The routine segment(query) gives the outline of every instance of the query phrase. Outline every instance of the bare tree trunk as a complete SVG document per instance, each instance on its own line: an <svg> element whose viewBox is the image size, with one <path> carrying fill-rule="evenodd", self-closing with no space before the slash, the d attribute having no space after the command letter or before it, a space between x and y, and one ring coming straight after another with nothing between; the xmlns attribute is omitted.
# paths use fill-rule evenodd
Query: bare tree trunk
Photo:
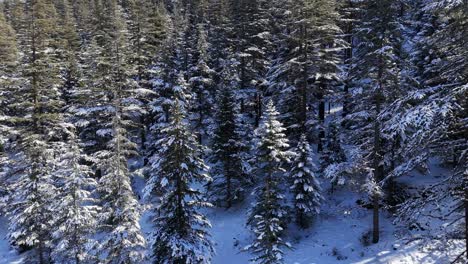
<svg viewBox="0 0 468 264"><path fill-rule="evenodd" d="M256 113L255 118L255 127L257 128L259 125L262 113L262 98L260 90L259 92L258 90L255 96Z"/></svg>
<svg viewBox="0 0 468 264"><path fill-rule="evenodd" d="M348 104L349 98L349 80L345 80L344 89L343 102L342 117L346 117L346 116L349 112L349 102Z"/></svg>
<svg viewBox="0 0 468 264"><path fill-rule="evenodd" d="M308 75L308 39L307 25L305 24L304 23L302 30L303 30L302 35L303 37L301 46L303 58L302 84L300 99L301 97L300 108L300 122L302 131L300 132L305 133L306 127L305 129L305 125L307 120L307 101Z"/></svg>
<svg viewBox="0 0 468 264"><path fill-rule="evenodd" d="M39 241L38 252L39 264L45 264L44 255L43 241L41 240Z"/></svg>
<svg viewBox="0 0 468 264"><path fill-rule="evenodd" d="M374 194L373 197L373 235L372 242L374 243L378 243L379 241L379 232L380 234L379 225L379 198L378 194Z"/></svg>
<svg viewBox="0 0 468 264"><path fill-rule="evenodd" d="M325 79L320 79L319 82L318 100L319 100L318 116L319 124L319 140L317 149L318 153L323 151L323 141L325 137L324 125L325 117L325 107L324 94L323 94L325 90Z"/></svg>
<svg viewBox="0 0 468 264"><path fill-rule="evenodd" d="M231 175L229 171L228 174L226 178L226 195L227 203L226 208L228 208L232 207L232 196Z"/></svg>
<svg viewBox="0 0 468 264"><path fill-rule="evenodd" d="M383 168L380 163L381 161L381 139L379 117L381 110L381 105L384 98L382 91L384 87L382 81L384 68L383 67L383 61L381 56L379 59L378 77L377 78L378 84L378 88L373 98L375 105L376 110L374 124L374 143L373 162L373 166L374 180L377 186L383 178ZM372 195L374 196L373 200L373 243L378 243L379 241L379 195L377 191Z"/></svg>
<svg viewBox="0 0 468 264"><path fill-rule="evenodd" d="M380 181L383 177L383 169L380 164L381 141L380 130L380 124L378 118L380 111L381 105L381 94L377 93L376 97L374 98L376 106L376 116L374 122L374 141L373 166L374 180L377 185ZM373 243L379 243L379 195L376 191L373 195Z"/></svg>
<svg viewBox="0 0 468 264"><path fill-rule="evenodd" d="M466 252L466 257L468 261L468 188L467 183L468 185L468 179L466 179L467 184L465 184L465 199L464 203L465 207L465 234ZM464 174L466 175L464 176L468 178L468 175Z"/></svg>

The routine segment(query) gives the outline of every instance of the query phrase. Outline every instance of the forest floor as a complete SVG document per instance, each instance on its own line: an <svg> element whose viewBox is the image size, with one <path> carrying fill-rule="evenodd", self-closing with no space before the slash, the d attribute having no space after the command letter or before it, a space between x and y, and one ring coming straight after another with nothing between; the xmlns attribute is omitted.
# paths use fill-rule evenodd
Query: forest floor
<svg viewBox="0 0 468 264"><path fill-rule="evenodd" d="M426 241L416 240L410 243L406 242L397 235L399 230L392 222L392 217L390 213L381 211L381 238L378 244L364 245L362 241L363 234L369 231L372 223L372 211L361 206L356 201L366 199L355 192L342 189L330 194L327 190L327 186L324 186L325 201L322 207L322 212L314 221L310 228L305 230L298 230L292 223L285 239L292 244L293 250L285 249L285 264L332 264L336 263L351 264L439 264L450 263L462 251L464 246L463 241L454 241L440 245L438 241ZM243 205L226 210L222 209L212 209L207 212L213 226L211 231L216 247L216 255L212 264L247 264L252 255L241 250L253 240L252 234L245 225L249 201L246 201ZM4 218L0 218L0 264L22 264L22 258L11 249L6 239L7 225ZM414 189L423 187L434 182L440 174L445 172L443 168L433 167L428 175L413 173L409 176L400 179ZM148 214L145 214L141 221L142 227L147 235L151 230L151 225ZM429 247L444 246L447 253L434 253L439 251ZM141 188L143 180L134 181L135 188ZM436 225L430 228L443 228ZM410 234L416 237L418 232ZM432 230L426 230L429 234Z"/></svg>
<svg viewBox="0 0 468 264"><path fill-rule="evenodd" d="M11 248L7 239L6 236L8 228L7 227L7 222L5 218L0 218L0 263L3 264L23 264L22 257L17 254L15 250Z"/></svg>

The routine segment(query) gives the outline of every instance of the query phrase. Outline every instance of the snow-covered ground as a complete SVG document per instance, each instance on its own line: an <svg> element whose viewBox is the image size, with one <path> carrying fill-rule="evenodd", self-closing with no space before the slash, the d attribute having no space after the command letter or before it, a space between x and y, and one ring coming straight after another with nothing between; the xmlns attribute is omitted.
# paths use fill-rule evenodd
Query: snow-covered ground
<svg viewBox="0 0 468 264"><path fill-rule="evenodd" d="M333 264L337 263L352 264L441 264L450 263L464 248L463 240L442 246L452 247L449 256L440 254L429 248L424 248L418 240L408 244L397 236L397 227L392 224L392 216L385 212L381 212L381 239L379 243L374 245L364 246L361 240L363 234L370 230L372 222L372 212L358 205L356 201L364 198L349 190L338 190L331 194L325 191L325 201L320 214L308 230L296 230L292 224L289 229L286 240L292 244L293 250L285 250L285 264ZM247 264L251 257L248 252L241 251L252 240L251 233L245 225L246 221L246 214L249 203L247 202L242 205L228 210L220 209L212 209L207 213L212 223L212 235L215 242L217 254L213 260L213 264ZM5 219L0 217L0 263L17 264L23 263L20 257L10 247L5 237L7 229ZM416 172L409 176L402 178L402 182L424 186L433 182L444 170L440 168L433 168L428 176ZM146 213L141 222L142 226L146 233L150 233L152 226ZM136 179L133 184L139 188L144 184L142 179Z"/></svg>
<svg viewBox="0 0 468 264"><path fill-rule="evenodd" d="M0 218L0 263L11 264L18 264L23 263L22 258L12 249L11 248L6 237L7 231L7 223L5 218Z"/></svg>
<svg viewBox="0 0 468 264"><path fill-rule="evenodd" d="M390 216L386 213L381 213L381 240L377 245L364 246L361 241L362 235L370 229L372 222L372 212L357 205L355 201L361 197L349 192L341 191L327 197L322 213L308 230L290 230L286 240L292 243L294 250L285 250L285 264L327 264L344 263L367 264L417 264L421 263L428 264L450 263L459 251L454 251L453 255L448 257L443 255L431 254L422 250L417 244L399 246L401 242L394 235L395 227L391 222ZM217 255L214 259L213 264L237 264L248 263L249 254L240 250L252 239L250 233L245 226L246 217L245 208L238 208L227 211L216 210L209 215L213 225L212 233L217 244Z"/></svg>

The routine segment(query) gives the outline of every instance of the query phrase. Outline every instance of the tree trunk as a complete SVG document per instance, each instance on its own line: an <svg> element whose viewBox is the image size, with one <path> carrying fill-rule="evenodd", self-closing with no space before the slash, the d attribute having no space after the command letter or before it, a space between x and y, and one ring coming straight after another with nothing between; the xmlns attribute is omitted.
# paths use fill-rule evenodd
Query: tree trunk
<svg viewBox="0 0 468 264"><path fill-rule="evenodd" d="M231 207L232 205L232 192L231 187L232 189L231 182L231 175L228 171L228 175L226 177L226 197L227 203L226 207L227 209Z"/></svg>
<svg viewBox="0 0 468 264"><path fill-rule="evenodd" d="M374 180L377 185L383 178L383 166L381 166L381 135L379 119L378 120L381 110L381 105L384 99L382 91L384 87L382 81L384 68L383 67L383 62L382 57L379 57L379 64L377 80L378 82L378 88L374 95L374 98L373 98L376 110L374 124L374 147L373 158ZM373 225L373 243L378 243L379 239L379 195L376 191L374 194Z"/></svg>
<svg viewBox="0 0 468 264"><path fill-rule="evenodd" d="M342 113L342 117L346 117L346 116L349 112L348 106L349 94L349 80L345 80L344 88L343 103Z"/></svg>
<svg viewBox="0 0 468 264"><path fill-rule="evenodd" d="M376 106L376 114L374 122L374 149L373 158L374 180L377 185L380 181L383 177L383 169L380 164L381 141L380 132L380 126L378 118L380 112L381 104L380 99L381 101L381 96L379 91L374 99ZM373 243L378 243L379 239L379 196L377 192L373 196Z"/></svg>
<svg viewBox="0 0 468 264"><path fill-rule="evenodd" d="M465 183L465 199L464 203L465 207L465 234L466 252L466 257L468 261L468 185L467 187L468 181L466 185ZM465 175L465 177L468 177L468 175Z"/></svg>
<svg viewBox="0 0 468 264"><path fill-rule="evenodd" d="M319 122L319 140L317 150L319 153L323 151L323 141L325 137L324 125L325 117L325 105L324 96L325 80L321 79L319 82L318 100L319 100L318 118Z"/></svg>
<svg viewBox="0 0 468 264"><path fill-rule="evenodd" d="M43 241L41 240L39 241L38 252L39 264L45 264L44 255Z"/></svg>
<svg viewBox="0 0 468 264"><path fill-rule="evenodd" d="M303 59L302 80L302 84L300 92L300 103L299 120L301 127L301 133L305 133L305 126L307 118L307 101L308 75L308 41L307 43L308 38L307 25L303 23L302 28L302 42L300 46L302 54Z"/></svg>
<svg viewBox="0 0 468 264"><path fill-rule="evenodd" d="M256 129L259 125L261 117L262 111L261 98L261 94L258 90L256 94L255 98L256 97L255 101L256 101L255 105L256 105L255 125L255 127Z"/></svg>
<svg viewBox="0 0 468 264"><path fill-rule="evenodd" d="M373 197L373 235L372 242L374 243L378 243L379 241L379 232L380 234L379 227L379 199L378 194L374 194Z"/></svg>
<svg viewBox="0 0 468 264"><path fill-rule="evenodd" d="M140 135L141 145L141 149L144 151L146 148L146 132L145 115L143 114L140 118L141 128Z"/></svg>

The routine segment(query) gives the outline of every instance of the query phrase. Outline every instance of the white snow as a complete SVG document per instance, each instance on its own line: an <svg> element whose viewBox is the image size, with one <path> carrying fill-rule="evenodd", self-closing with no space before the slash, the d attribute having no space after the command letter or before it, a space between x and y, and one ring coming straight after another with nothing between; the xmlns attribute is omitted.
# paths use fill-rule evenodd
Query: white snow
<svg viewBox="0 0 468 264"><path fill-rule="evenodd" d="M11 264L18 264L23 263L23 261L21 257L17 254L15 250L11 248L8 242L8 240L6 236L8 228L6 219L2 217L0 217L0 263Z"/></svg>
<svg viewBox="0 0 468 264"><path fill-rule="evenodd" d="M285 253L284 260L286 264L414 264L418 263L433 264L450 263L463 249L464 241L452 241L448 244L440 245L449 248L450 255L445 255L432 250L427 246L437 246L437 240L424 244L418 239L410 243L396 235L398 228L392 224L393 219L389 213L381 212L381 239L379 243L365 246L360 241L363 234L370 230L372 222L372 211L361 207L355 202L359 199L365 200L365 197L346 189L339 189L330 195L325 183L324 194L325 200L321 209L321 214L314 221L311 227L306 230L299 230L291 224L284 240L291 243L293 250L284 249ZM247 210L251 201L250 198L240 206L234 207L228 210L222 209L209 209L207 215L212 224L211 234L216 246L216 255L213 260L212 264L248 264L251 257L250 253L241 250L253 240L253 234L246 226ZM5 218L0 218L0 263L17 264L24 263L21 257L10 247L6 238L7 226ZM417 172L400 179L403 183L421 186L432 183L444 172L444 168L432 166L431 172L425 175ZM145 213L140 222L146 236L150 233L153 227L149 220L149 213ZM138 194L144 185L143 178L136 177L133 182Z"/></svg>

